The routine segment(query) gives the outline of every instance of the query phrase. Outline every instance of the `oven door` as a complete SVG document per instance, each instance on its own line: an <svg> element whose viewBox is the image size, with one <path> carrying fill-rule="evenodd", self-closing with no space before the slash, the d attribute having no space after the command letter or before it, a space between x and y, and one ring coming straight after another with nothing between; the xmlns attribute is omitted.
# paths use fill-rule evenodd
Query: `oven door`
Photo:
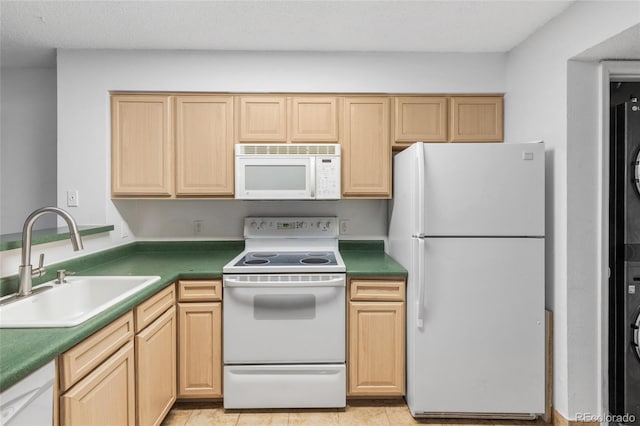
<svg viewBox="0 0 640 426"><path fill-rule="evenodd" d="M308 363L345 363L345 274L266 275L267 274L224 275L224 307L223 314L224 364L285 364Z"/></svg>
<svg viewBox="0 0 640 426"><path fill-rule="evenodd" d="M235 164L235 198L240 199L315 199L315 157L282 157L272 156L259 158L253 157L241 157L237 156Z"/></svg>

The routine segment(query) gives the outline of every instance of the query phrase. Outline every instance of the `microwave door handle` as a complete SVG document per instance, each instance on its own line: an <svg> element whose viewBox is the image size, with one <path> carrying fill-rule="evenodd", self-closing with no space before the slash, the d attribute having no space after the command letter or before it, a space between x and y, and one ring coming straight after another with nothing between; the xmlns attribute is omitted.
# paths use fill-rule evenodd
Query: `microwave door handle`
<svg viewBox="0 0 640 426"><path fill-rule="evenodd" d="M315 199L316 179L316 161L315 157L311 157L310 160L309 173L310 177L309 181L310 189L310 198Z"/></svg>

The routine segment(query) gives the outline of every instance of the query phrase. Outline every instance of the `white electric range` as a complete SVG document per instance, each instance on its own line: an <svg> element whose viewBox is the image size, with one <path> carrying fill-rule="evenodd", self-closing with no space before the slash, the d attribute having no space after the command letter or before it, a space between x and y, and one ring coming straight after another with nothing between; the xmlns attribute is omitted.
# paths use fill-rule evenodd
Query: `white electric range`
<svg viewBox="0 0 640 426"><path fill-rule="evenodd" d="M223 316L224 408L293 408L346 407L345 333L346 287L345 266L338 250L338 225L336 217L248 217L244 224L245 250L223 267L224 305Z"/></svg>

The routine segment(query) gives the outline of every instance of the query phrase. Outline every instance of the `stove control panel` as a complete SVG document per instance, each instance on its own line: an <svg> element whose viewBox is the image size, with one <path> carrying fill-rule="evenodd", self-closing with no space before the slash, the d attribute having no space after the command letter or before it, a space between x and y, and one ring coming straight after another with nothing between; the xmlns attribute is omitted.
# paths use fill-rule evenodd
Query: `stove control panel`
<svg viewBox="0 0 640 426"><path fill-rule="evenodd" d="M246 217L244 223L244 238L337 238L338 234L338 217Z"/></svg>

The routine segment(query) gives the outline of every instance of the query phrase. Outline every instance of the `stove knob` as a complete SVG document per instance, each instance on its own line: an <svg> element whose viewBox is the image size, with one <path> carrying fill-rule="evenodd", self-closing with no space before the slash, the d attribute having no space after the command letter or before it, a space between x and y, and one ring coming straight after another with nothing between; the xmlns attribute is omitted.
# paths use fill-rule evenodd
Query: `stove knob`
<svg viewBox="0 0 640 426"><path fill-rule="evenodd" d="M331 222L329 221L327 221L325 225L325 227L328 231L329 230L331 226Z"/></svg>
<svg viewBox="0 0 640 426"><path fill-rule="evenodd" d="M257 225L256 221L252 221L249 226L253 230L257 229Z"/></svg>
<svg viewBox="0 0 640 426"><path fill-rule="evenodd" d="M264 229L266 225L265 221L261 221L259 225L259 229Z"/></svg>

